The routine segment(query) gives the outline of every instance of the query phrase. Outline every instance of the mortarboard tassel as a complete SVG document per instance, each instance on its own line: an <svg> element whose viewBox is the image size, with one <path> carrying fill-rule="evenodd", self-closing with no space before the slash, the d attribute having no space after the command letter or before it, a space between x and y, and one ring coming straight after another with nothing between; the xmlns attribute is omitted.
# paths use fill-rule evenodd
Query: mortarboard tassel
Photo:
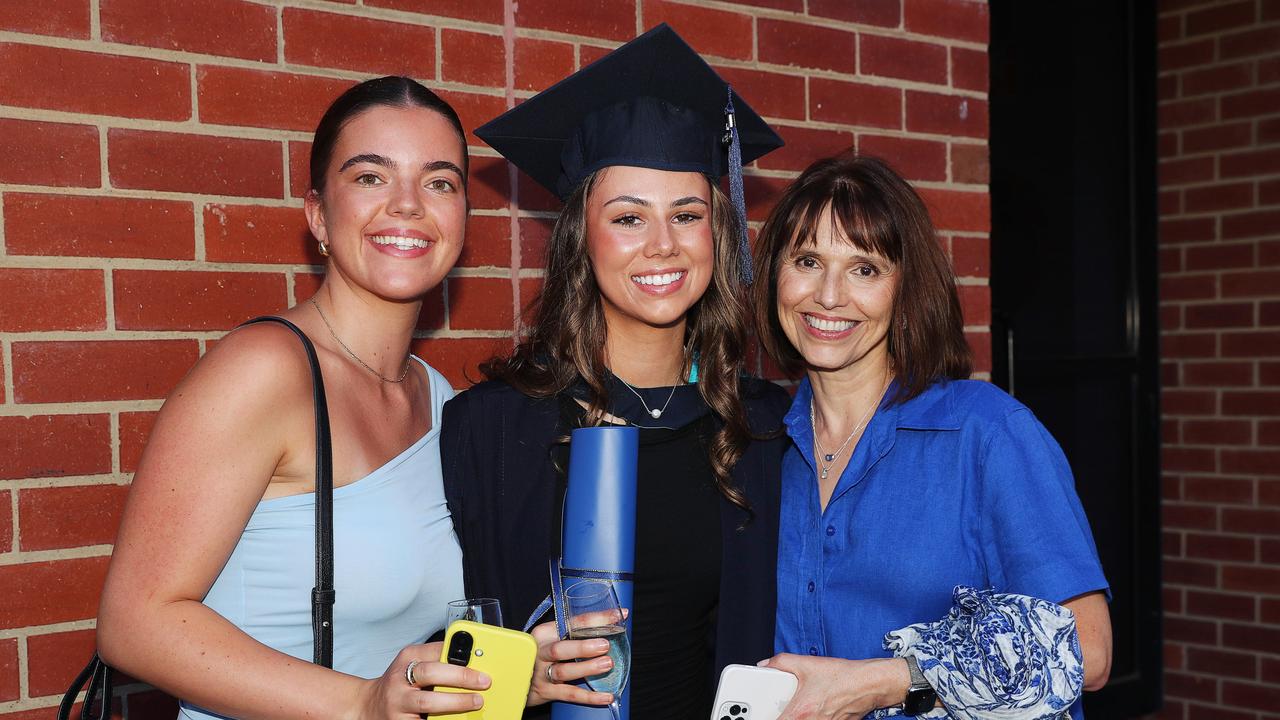
<svg viewBox="0 0 1280 720"><path fill-rule="evenodd" d="M729 175L730 197L739 224L740 268L740 276L745 285L750 285L753 281L753 263L750 249L742 174L742 154L733 101L733 90L728 87L728 103L725 108L726 118L726 134L724 139L729 145Z"/></svg>

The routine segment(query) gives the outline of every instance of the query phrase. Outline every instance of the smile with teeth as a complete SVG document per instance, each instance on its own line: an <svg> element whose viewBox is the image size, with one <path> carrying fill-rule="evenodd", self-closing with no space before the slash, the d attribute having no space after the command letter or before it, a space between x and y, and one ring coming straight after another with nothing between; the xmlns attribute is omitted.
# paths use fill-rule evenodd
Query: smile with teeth
<svg viewBox="0 0 1280 720"><path fill-rule="evenodd" d="M369 237L371 241L378 245L393 246L397 249L402 250L408 250L424 248L429 248L432 244L430 241L417 238L397 236L376 235Z"/></svg>
<svg viewBox="0 0 1280 720"><path fill-rule="evenodd" d="M653 275L635 275L631 276L632 281L642 285L655 286L663 286L671 284L679 280L685 275L684 271L666 273Z"/></svg>
<svg viewBox="0 0 1280 720"><path fill-rule="evenodd" d="M850 329L859 324L855 321L847 320L830 320L818 318L808 314L803 314L803 318L808 325L818 330L826 332L842 332Z"/></svg>

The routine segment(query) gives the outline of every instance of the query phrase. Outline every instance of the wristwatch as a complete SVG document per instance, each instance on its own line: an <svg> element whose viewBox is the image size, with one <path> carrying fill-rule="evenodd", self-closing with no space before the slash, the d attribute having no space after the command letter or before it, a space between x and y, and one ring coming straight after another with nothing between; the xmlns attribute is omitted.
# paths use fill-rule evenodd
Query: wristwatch
<svg viewBox="0 0 1280 720"><path fill-rule="evenodd" d="M937 699L936 693L920 669L917 659L913 656L905 656L906 661L910 675L910 685L903 706L905 714L913 716L922 715L933 709Z"/></svg>

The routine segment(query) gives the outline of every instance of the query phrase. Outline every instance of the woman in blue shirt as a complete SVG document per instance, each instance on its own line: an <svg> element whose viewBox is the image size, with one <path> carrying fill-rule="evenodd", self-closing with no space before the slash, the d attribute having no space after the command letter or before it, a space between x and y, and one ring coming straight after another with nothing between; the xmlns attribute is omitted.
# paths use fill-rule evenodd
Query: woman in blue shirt
<svg viewBox="0 0 1280 720"><path fill-rule="evenodd" d="M890 656L883 644L886 633L912 624L940 620L952 607L954 586L963 585L1050 600L1073 610L1083 658L1084 688L1097 689L1106 682L1110 663L1110 626L1106 602L1107 586L1068 465L1058 445L1026 407L988 383L969 380L971 361L950 262L938 243L921 199L905 181L879 160L847 154L814 163L785 191L762 229L757 249L755 301L762 341L781 367L805 373L785 421L792 444L784 459L777 587L776 655L765 664L797 674L801 684L783 718L860 717L877 709L904 704L912 715L933 707L934 699L912 658Z"/></svg>

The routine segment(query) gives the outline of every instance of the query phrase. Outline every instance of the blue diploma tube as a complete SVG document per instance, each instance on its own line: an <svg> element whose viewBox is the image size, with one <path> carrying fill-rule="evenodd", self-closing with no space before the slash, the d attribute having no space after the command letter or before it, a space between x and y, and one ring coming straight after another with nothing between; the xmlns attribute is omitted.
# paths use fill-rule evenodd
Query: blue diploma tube
<svg viewBox="0 0 1280 720"><path fill-rule="evenodd" d="M614 426L574 429L571 434L569 470L563 518L563 568L629 573L634 573L636 492L639 428ZM612 720L611 711L606 707L595 707L556 702L552 709L552 720ZM631 609L633 601L633 582L615 580L614 585L621 607ZM629 686L618 699L622 720L629 719ZM564 577L565 586L575 581Z"/></svg>

